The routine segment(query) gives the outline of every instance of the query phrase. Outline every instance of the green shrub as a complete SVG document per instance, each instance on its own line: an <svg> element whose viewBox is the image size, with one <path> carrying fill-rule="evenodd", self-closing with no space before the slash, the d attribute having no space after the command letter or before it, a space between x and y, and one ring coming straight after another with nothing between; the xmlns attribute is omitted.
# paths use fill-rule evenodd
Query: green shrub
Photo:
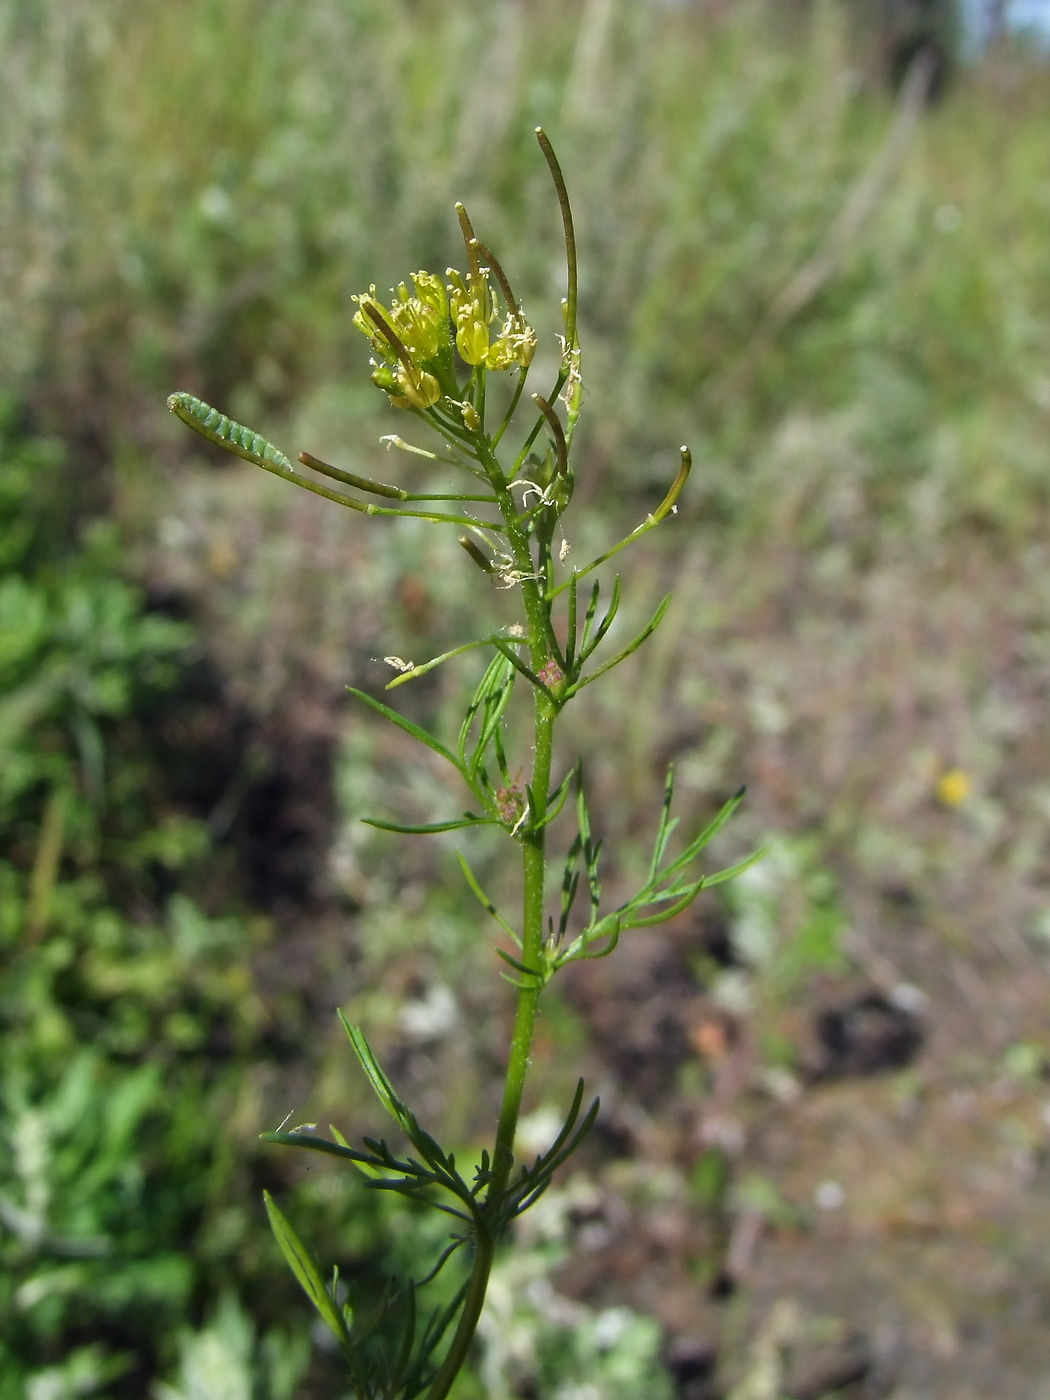
<svg viewBox="0 0 1050 1400"><path fill-rule="evenodd" d="M175 685L194 639L189 626L148 610L141 590L121 577L121 544L113 527L95 521L80 529L65 507L72 473L55 444L18 437L9 411L0 424L0 884L0 1260L0 1394L62 1397L116 1385L136 1394L157 1365L171 1361L176 1330L234 1265L246 1228L229 1195L239 1168L218 1125L235 1110L245 1053L257 1043L262 1013L246 963L252 939L243 919L210 919L178 885L210 848L205 824L173 806L147 732L150 709Z"/></svg>

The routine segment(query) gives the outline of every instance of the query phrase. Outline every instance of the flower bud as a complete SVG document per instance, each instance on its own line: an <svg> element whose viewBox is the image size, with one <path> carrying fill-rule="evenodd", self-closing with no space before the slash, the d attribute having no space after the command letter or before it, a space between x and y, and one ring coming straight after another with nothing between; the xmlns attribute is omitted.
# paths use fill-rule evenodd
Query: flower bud
<svg viewBox="0 0 1050 1400"><path fill-rule="evenodd" d="M375 294L377 289L373 283L368 293L356 295L352 298L360 307L353 317L353 325L369 338L374 352L390 364L396 362L397 355L395 350L374 320L367 314L366 306L373 305L387 322L391 321L391 314L378 300Z"/></svg>
<svg viewBox="0 0 1050 1400"><path fill-rule="evenodd" d="M374 384L388 393L397 393L397 380L393 369L387 364L376 365L373 360L374 368L371 377Z"/></svg>
<svg viewBox="0 0 1050 1400"><path fill-rule="evenodd" d="M525 799L516 782L509 785L497 787L495 795L495 802L498 815L501 821L507 825L516 824L521 818L525 810Z"/></svg>
<svg viewBox="0 0 1050 1400"><path fill-rule="evenodd" d="M424 371L417 371L412 375L402 366L396 371L396 378L399 395L391 400L399 407L410 407L422 410L429 408L441 397L440 385L434 376Z"/></svg>
<svg viewBox="0 0 1050 1400"><path fill-rule="evenodd" d="M459 325L456 336L456 345L462 359L469 365L477 365L485 363L489 350L489 335L488 326L478 318L464 316Z"/></svg>
<svg viewBox="0 0 1050 1400"><path fill-rule="evenodd" d="M448 288L452 318L456 328L456 346L462 359L469 365L486 364L490 346L489 326L495 315L484 275L469 274L469 286L458 271L450 268L446 276L450 278Z"/></svg>
<svg viewBox="0 0 1050 1400"><path fill-rule="evenodd" d="M555 658L549 657L537 674L544 685L553 690L562 685L565 679L564 673Z"/></svg>

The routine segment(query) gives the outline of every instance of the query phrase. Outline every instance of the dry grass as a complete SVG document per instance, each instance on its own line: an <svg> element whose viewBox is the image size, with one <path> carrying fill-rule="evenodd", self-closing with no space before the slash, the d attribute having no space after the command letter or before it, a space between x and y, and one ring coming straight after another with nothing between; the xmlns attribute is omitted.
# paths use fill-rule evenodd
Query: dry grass
<svg viewBox="0 0 1050 1400"><path fill-rule="evenodd" d="M578 723L610 846L632 841L673 758L685 808L705 812L743 780L750 794L733 843L776 837L796 854L798 880L772 891L775 936L789 946L811 913L805 880L829 878L847 964L780 984L766 966L744 970L751 1010L710 993L705 956L742 911L721 905L573 986L538 1052L552 1094L587 1055L609 1101L609 1139L591 1164L617 1244L581 1251L563 1286L591 1299L626 1298L657 1311L674 1334L736 1342L736 1305L711 1300L710 1275L756 1212L739 1190L715 1205L689 1183L716 1140L738 1187L757 1175L771 1186L740 1280L758 1313L778 1294L865 1332L883 1394L1030 1400L1045 1374L1043 1104L1050 919L1047 534L1050 185L1045 169L1046 71L1006 65L970 75L918 124L893 176L805 300L782 301L876 163L894 113L885 97L862 86L832 11L788 35L762 6L742 5L713 20L699 7L522 4L277 4L11 4L4 9L6 141L0 178L2 372L40 416L120 467L115 495L148 577L192 600L235 700L266 723L278 715L337 747L340 808L311 942L288 921L271 976L291 959L296 987L356 999L402 1074L468 1140L489 1095L500 994L459 996L461 1037L412 1038L403 1009L489 965L472 912L428 883L452 875L450 848L363 838L356 819L378 802L416 816L449 798L398 742L341 707L342 685L381 680L374 656L436 652L471 628L468 566L434 533L341 519L242 473L188 469L171 438L156 476L162 393L180 381L296 445L386 474L395 468L368 445L391 426L369 401L349 328L350 294L451 255L451 198L467 196L478 225L534 301L551 290L554 216L527 133L541 119L555 134L577 200L586 265L583 308L591 387L580 486L598 536L645 509L683 439L696 448L695 490L671 529L629 565L633 611L673 584L676 607L615 698L593 703ZM873 989L891 1000L906 988L926 1038L918 1060L895 1076L828 1084L809 1079L818 1014ZM346 1118L362 1101L332 1037L315 1100ZM461 682L450 672L406 702L437 714ZM844 1187L840 1211L817 1210L812 1192L827 1179Z"/></svg>

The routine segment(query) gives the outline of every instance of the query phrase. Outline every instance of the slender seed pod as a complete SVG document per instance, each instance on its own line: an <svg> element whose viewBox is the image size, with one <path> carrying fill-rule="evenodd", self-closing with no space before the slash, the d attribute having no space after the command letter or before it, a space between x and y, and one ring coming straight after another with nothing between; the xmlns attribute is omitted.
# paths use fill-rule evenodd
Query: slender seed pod
<svg viewBox="0 0 1050 1400"><path fill-rule="evenodd" d="M464 535L458 538L458 543L467 553L483 572L490 575L494 572L493 566L483 552L469 537Z"/></svg>
<svg viewBox="0 0 1050 1400"><path fill-rule="evenodd" d="M253 430L232 420L201 400L186 392L175 392L167 400L169 410L206 439L252 463L265 467L274 466L294 472L293 464L278 448Z"/></svg>

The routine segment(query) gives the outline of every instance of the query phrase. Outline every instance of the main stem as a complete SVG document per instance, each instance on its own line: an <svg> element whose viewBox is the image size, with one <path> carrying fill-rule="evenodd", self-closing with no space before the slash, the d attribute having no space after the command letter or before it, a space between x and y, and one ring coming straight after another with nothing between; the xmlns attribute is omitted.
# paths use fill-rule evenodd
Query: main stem
<svg viewBox="0 0 1050 1400"><path fill-rule="evenodd" d="M519 990L517 1005L496 1139L493 1180L489 1190L494 1197L505 1187L512 1166L514 1137L520 1110L542 982L529 979ZM523 884L523 918L522 961L526 967L540 967L542 954L546 858L545 853L546 826L534 825L522 838ZM543 821L550 784L555 709L545 697L537 693L535 723L535 760L533 770L532 789L537 805L542 803L544 809L535 814L535 823Z"/></svg>
<svg viewBox="0 0 1050 1400"><path fill-rule="evenodd" d="M542 953L546 862L546 811L551 778L554 727L559 709L548 696L536 690L534 714L534 759L531 785L533 804L527 829L521 834L523 881L522 961L526 967L539 967ZM493 1175L487 1191L487 1201L496 1201L505 1190L513 1164L513 1146L528 1069L542 982L532 978L520 985L493 1156ZM473 1266L463 1307L451 1345L425 1399L445 1400L465 1360L482 1312L494 1256L496 1237L483 1220L478 1227ZM528 622L528 636L533 670L540 671L547 657L547 641L550 625L549 606L533 578L521 584ZM531 573L532 561L527 539L512 524L515 508L504 485L501 502L508 525L508 538L520 568Z"/></svg>

